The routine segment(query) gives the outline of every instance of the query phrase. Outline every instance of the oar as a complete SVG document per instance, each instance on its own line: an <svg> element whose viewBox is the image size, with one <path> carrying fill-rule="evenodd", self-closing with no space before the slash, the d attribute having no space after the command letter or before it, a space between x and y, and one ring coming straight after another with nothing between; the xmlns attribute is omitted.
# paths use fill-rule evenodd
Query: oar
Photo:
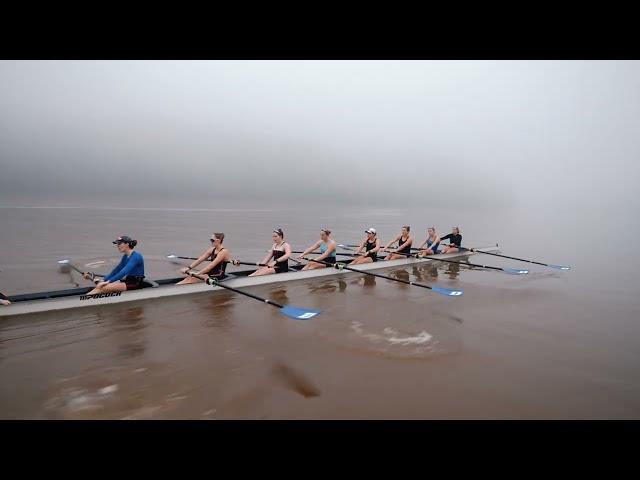
<svg viewBox="0 0 640 480"><path fill-rule="evenodd" d="M550 264L535 261L524 259L488 252L473 248L457 247L463 250L468 250L474 252L505 258L524 262L550 267L555 269L560 270L566 271L571 269L571 266L566 266Z"/></svg>
<svg viewBox="0 0 640 480"><path fill-rule="evenodd" d="M265 267L270 267L270 265L260 263L252 262L248 262L236 260L230 261L224 261L223 263L238 265L260 266ZM197 260L197 257L191 257L179 256L172 254L165 257L171 260L180 259Z"/></svg>
<svg viewBox="0 0 640 480"><path fill-rule="evenodd" d="M263 302L275 307L279 308L281 313L287 317L299 320L307 320L319 315L321 311L280 304L276 302L229 286L207 276L207 277L194 273L188 272L188 275L201 279L211 286L218 286Z"/></svg>
<svg viewBox="0 0 640 480"><path fill-rule="evenodd" d="M439 254L421 257L415 254L409 254L401 252L393 252L407 257L422 258L428 258L434 260L443 262L475 267L496 270L502 271L509 274L515 275L519 275L528 274L530 271L523 269L517 269L506 267L498 267L478 264L467 262L462 262L446 259L439 258Z"/></svg>
<svg viewBox="0 0 640 480"><path fill-rule="evenodd" d="M104 275L96 274L92 272L85 272L81 270L77 267L71 263L70 259L62 259L64 260L59 260L57 263L61 265L66 265L68 266L77 272L84 276L85 274L89 275L90 280L96 283L94 278L99 277L104 278Z"/></svg>
<svg viewBox="0 0 640 480"><path fill-rule="evenodd" d="M58 264L67 265L74 270L84 276L85 273L89 275L90 279L93 283L97 284L96 277L105 278L105 275L93 273L94 272L84 272L74 265L73 265L69 259L58 260ZM149 284L154 288L161 286L159 284L152 280L145 278L144 281Z"/></svg>
<svg viewBox="0 0 640 480"><path fill-rule="evenodd" d="M464 291L458 290L453 290L441 287L434 287L419 283L408 281L374 273L353 268L340 263L334 264L327 262L304 257L307 260L323 264L327 266L336 268L341 270L344 269L373 276L382 278L428 289L440 294L447 296L462 296Z"/></svg>

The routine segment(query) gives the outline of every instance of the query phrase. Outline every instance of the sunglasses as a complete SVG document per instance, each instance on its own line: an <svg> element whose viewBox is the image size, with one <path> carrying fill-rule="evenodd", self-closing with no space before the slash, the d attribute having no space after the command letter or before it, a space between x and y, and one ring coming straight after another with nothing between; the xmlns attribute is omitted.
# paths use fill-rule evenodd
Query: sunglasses
<svg viewBox="0 0 640 480"><path fill-rule="evenodd" d="M218 239L216 238L210 238L210 242L213 243Z"/></svg>

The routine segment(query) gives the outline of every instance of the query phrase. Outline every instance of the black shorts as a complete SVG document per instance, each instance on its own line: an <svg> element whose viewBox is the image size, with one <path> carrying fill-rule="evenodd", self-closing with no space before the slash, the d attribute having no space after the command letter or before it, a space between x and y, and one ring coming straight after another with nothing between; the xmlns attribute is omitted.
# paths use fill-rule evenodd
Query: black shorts
<svg viewBox="0 0 640 480"><path fill-rule="evenodd" d="M127 291L128 290L133 290L140 289L144 288L144 277L142 276L128 276L121 280L125 283Z"/></svg>
<svg viewBox="0 0 640 480"><path fill-rule="evenodd" d="M330 257L327 257L323 260L322 261L327 263L334 264L336 263L336 257L332 256L328 256Z"/></svg>
<svg viewBox="0 0 640 480"><path fill-rule="evenodd" d="M288 272L289 269L288 262L276 262L275 267L274 265L275 273L281 273Z"/></svg>
<svg viewBox="0 0 640 480"><path fill-rule="evenodd" d="M377 253L367 253L367 257L371 258L373 262L377 262Z"/></svg>

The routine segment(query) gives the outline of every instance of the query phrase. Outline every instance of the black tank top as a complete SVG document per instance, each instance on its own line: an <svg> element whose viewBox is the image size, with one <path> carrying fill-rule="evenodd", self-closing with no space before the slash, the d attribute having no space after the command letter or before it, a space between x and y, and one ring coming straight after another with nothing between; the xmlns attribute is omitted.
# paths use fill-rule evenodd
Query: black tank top
<svg viewBox="0 0 640 480"><path fill-rule="evenodd" d="M287 253L283 250L278 250L274 248L272 251L273 257L275 261ZM283 265L288 265L288 260L285 262L279 262ZM283 247L285 243L284 242L278 247Z"/></svg>
<svg viewBox="0 0 640 480"><path fill-rule="evenodd" d="M407 245L402 249L398 249L397 252L400 253L410 253L411 243L410 243ZM409 237L407 237L407 238L403 240L402 238L398 240L398 247L399 247L408 240Z"/></svg>
<svg viewBox="0 0 640 480"><path fill-rule="evenodd" d="M276 273L279 273L288 271L288 259L284 262L276 262L274 268L276 271ZM274 248L272 251L273 258L275 261L287 253L283 250L278 250ZM286 242L284 242L278 247L284 247Z"/></svg>
<svg viewBox="0 0 640 480"><path fill-rule="evenodd" d="M365 248L367 252L368 252L376 247L376 241L375 241L371 243L368 240L365 244ZM368 256L375 260L377 257L377 252L372 252L374 253L368 253L367 257Z"/></svg>
<svg viewBox="0 0 640 480"><path fill-rule="evenodd" d="M208 273L209 276L220 276L225 274L226 268L227 263L223 261L217 265L211 270ZM210 257L210 261L214 261L218 253L226 249L223 246L217 253L214 248L214 250L211 255Z"/></svg>

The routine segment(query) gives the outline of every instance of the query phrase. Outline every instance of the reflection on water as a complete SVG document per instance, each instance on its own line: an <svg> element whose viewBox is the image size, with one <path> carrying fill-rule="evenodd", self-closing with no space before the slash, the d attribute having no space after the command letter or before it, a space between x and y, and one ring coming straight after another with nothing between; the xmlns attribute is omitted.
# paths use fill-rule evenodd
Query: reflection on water
<svg viewBox="0 0 640 480"><path fill-rule="evenodd" d="M145 316L143 306L134 306L121 309L110 309L97 312L97 319L107 327L112 330L113 334L109 337L115 344L118 357L122 358L131 359L144 354L147 345Z"/></svg>
<svg viewBox="0 0 640 480"><path fill-rule="evenodd" d="M395 278L404 282L410 282L410 275L408 271L402 268L391 271L387 275L392 278ZM407 289L414 288L407 284L406 283L396 282L398 288L403 289Z"/></svg>
<svg viewBox="0 0 640 480"><path fill-rule="evenodd" d="M223 332L229 332L233 327L233 319L234 315L233 310L236 295L227 290L213 292L205 297L202 302L199 302L201 315L204 319L203 326L218 329Z"/></svg>
<svg viewBox="0 0 640 480"><path fill-rule="evenodd" d="M586 245L559 242L553 261L575 265L567 274L534 266L528 276L516 277L462 264L433 261L375 272L430 285L456 282L465 295L456 299L357 272L249 289L281 303L323 309L322 315L308 322L291 321L273 308L224 290L120 305L6 318L0 324L0 418L327 418L640 418L640 391L637 380L639 324L636 320L639 297L633 289L636 257L591 257ZM181 255L197 255L210 232L211 212L170 212L18 211L5 210L0 228L1 290L7 294L68 288L72 280L90 286L76 274L59 273L54 260L72 255L77 265L105 273L120 259L109 246L99 243L115 231L136 234L151 278L175 277L177 267L163 258L175 248L175 232L181 232ZM449 211L442 219L465 217L466 238L480 246L477 235L489 229L506 246L503 253L550 262L548 249L521 233L549 227L524 214L500 219ZM378 211L322 218L286 212L280 215L292 219L285 229L294 249L303 248L316 238L318 221L328 221L344 243L361 237L363 219L378 226L382 236L391 235L408 214L404 211L383 216ZM277 215L218 213L215 221L224 224L235 257L263 257L253 234L258 231L270 232ZM472 255L470 262L516 267L511 260ZM47 235L29 235L36 227ZM99 253L106 263L97 263Z"/></svg>
<svg viewBox="0 0 640 480"><path fill-rule="evenodd" d="M433 282L437 280L438 276L438 268L437 264L433 263L428 263L421 265L414 265L412 269L412 273L417 280L421 282Z"/></svg>
<svg viewBox="0 0 640 480"><path fill-rule="evenodd" d="M444 273L448 275L451 279L456 279L459 275L460 269L460 265L456 263L446 263L446 269Z"/></svg>

